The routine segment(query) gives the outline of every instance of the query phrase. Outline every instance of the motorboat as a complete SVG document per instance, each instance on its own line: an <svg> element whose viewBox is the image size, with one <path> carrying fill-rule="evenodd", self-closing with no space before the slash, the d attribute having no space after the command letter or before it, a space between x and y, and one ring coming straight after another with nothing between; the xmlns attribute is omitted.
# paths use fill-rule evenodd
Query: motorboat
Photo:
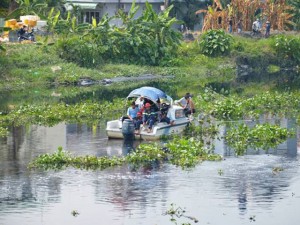
<svg viewBox="0 0 300 225"><path fill-rule="evenodd" d="M133 123L129 120L124 120L122 123L122 118L106 122L107 124L106 131L108 138L117 139L123 139L131 136L136 139L147 140L158 140L162 137L174 134L178 134L182 133L190 121L185 115L182 107L177 105L173 104L173 99L164 92L159 89L152 87L141 87L130 92L128 96L127 95L127 100L133 98L138 98L143 97L153 102L153 104L157 104L158 99L162 102L167 106L167 112L175 123L168 124L165 122L157 122L155 123L151 132L148 131L147 128L142 125L138 133L135 133Z"/></svg>

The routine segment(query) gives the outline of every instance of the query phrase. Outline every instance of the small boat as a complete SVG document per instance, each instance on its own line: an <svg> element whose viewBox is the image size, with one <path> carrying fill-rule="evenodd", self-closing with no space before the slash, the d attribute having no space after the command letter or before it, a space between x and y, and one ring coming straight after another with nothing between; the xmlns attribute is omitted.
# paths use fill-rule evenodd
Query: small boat
<svg viewBox="0 0 300 225"><path fill-rule="evenodd" d="M184 131L185 128L190 121L185 115L182 107L173 104L173 101L171 97L167 95L162 91L156 88L152 87L142 87L131 91L127 98L139 98L142 96L150 100L156 105L158 99L166 101L168 107L167 109L171 116L174 120L174 124L168 124L165 122L156 122L153 127L152 132L148 133L146 127L141 126L139 134L134 134L134 124L129 120L125 120L122 124L122 119L115 120L109 121L107 123L106 131L108 138L122 139L130 137L134 137L136 139L149 140L159 140L161 137L173 134L178 134Z"/></svg>

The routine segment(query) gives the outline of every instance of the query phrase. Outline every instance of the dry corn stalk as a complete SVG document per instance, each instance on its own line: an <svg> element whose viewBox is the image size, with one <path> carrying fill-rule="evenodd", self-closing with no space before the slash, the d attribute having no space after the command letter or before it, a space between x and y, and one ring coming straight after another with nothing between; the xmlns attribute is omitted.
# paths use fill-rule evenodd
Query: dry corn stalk
<svg viewBox="0 0 300 225"><path fill-rule="evenodd" d="M259 18L264 24L268 19L271 23L273 29L281 30L288 29L287 24L293 24L291 21L293 15L287 12L294 8L286 4L286 0L266 0L263 2L260 0L232 0L230 4L224 9L221 4L219 0L214 0L213 5L209 6L207 10L203 9L197 11L196 14L205 13L203 28L202 30L205 31L211 29L217 29L221 28L226 29L228 26L228 20L232 17L234 30L236 30L236 25L239 20L242 20L242 24L243 30L252 30L252 24L256 18Z"/></svg>

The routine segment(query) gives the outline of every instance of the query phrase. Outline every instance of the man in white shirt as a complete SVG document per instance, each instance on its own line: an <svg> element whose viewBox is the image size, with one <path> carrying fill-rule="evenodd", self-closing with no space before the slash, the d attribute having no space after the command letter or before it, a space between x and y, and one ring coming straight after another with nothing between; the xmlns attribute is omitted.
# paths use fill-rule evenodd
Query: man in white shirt
<svg viewBox="0 0 300 225"><path fill-rule="evenodd" d="M174 101L178 104L183 107L185 114L186 117L188 117L188 115L193 115L194 112L195 114L195 109L194 104L191 97L193 97L189 94L191 93L186 93L186 95L182 98L180 100Z"/></svg>

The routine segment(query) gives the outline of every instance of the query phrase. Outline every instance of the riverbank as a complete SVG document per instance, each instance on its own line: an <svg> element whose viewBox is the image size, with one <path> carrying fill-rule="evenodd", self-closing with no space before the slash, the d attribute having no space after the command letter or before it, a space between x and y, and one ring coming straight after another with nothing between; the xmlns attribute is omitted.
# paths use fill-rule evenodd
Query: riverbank
<svg viewBox="0 0 300 225"><path fill-rule="evenodd" d="M75 63L61 59L59 49L56 45L42 46L34 44L7 44L5 53L1 53L0 62L1 68L0 75L1 79L0 90L1 108L6 111L24 104L52 103L65 102L69 104L84 101L104 101L126 97L130 90L145 85L159 87L175 98L182 96L186 92L190 92L196 95L201 94L207 87L224 95L236 95L249 97L268 91L287 91L298 90L300 86L298 59L290 57L288 51L278 52L274 46L278 36L266 39L254 39L233 35L229 54L213 57L202 54L197 40L190 42L182 42L177 54L164 66L153 66L117 63L109 60L93 68L80 67ZM299 38L299 34L291 36L283 36L282 43L287 38ZM151 78L143 79L150 74ZM118 81L110 83L111 80ZM84 83L89 85L81 85ZM119 79L121 77L126 79Z"/></svg>
<svg viewBox="0 0 300 225"><path fill-rule="evenodd" d="M263 69L274 66L280 67L276 72L281 68L293 70L298 65L296 60L288 58L288 54L282 55L277 54L273 46L276 35L268 39L255 39L234 35L232 44L230 54L217 57L209 57L201 54L197 40L190 42L182 42L182 43L177 55L164 66L144 66L129 64L114 63L108 61L95 68L89 68L79 67L76 63L68 62L59 57L60 53L56 45L44 47L33 44L7 44L7 51L4 56L2 53L0 62L2 69L0 75L5 82L2 83L0 90L9 85L9 83L17 89L18 85L14 85L20 82L31 83L32 85L39 84L72 85L77 84L81 78L88 78L96 80L121 76L137 76L145 74L164 75L174 75L175 79L179 79L183 76L196 77L201 79L201 83L208 83L213 79L218 80L228 74L227 81L236 77L236 69L243 63L255 68L256 72ZM299 34L292 36L299 39ZM270 73L275 71L267 70Z"/></svg>

